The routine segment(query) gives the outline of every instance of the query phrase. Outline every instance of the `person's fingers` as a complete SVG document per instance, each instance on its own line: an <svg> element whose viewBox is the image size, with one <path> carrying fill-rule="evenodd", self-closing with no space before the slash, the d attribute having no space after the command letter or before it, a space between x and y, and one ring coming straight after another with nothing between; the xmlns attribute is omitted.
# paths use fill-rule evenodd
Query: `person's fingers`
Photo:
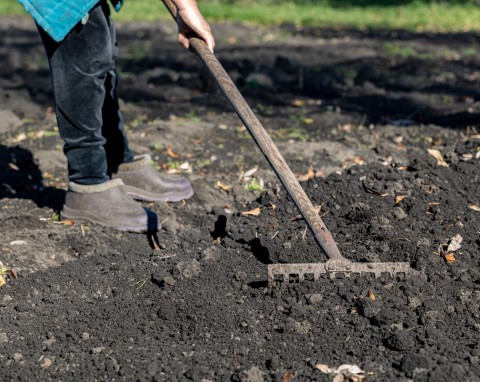
<svg viewBox="0 0 480 382"><path fill-rule="evenodd" d="M179 41L182 45L188 49L190 45L188 41L188 36L192 34L192 32L197 35L200 39L204 40L208 47L212 52L215 46L215 42L210 26L197 9L189 9L187 10L179 11L177 15L177 20L179 31ZM186 38L187 42L184 42Z"/></svg>
<svg viewBox="0 0 480 382"><path fill-rule="evenodd" d="M189 40L183 33L179 33L178 40L179 42L184 48L188 50L190 46Z"/></svg>

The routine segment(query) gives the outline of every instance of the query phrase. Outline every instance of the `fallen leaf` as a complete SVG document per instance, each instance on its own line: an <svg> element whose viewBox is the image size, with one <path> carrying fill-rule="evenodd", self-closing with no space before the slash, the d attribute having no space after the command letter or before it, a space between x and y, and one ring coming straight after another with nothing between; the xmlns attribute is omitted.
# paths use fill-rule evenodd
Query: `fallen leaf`
<svg viewBox="0 0 480 382"><path fill-rule="evenodd" d="M292 380L293 375L293 371L289 370L283 375L283 382L291 382Z"/></svg>
<svg viewBox="0 0 480 382"><path fill-rule="evenodd" d="M19 167L14 163L8 163L8 165L12 170L16 171L20 171Z"/></svg>
<svg viewBox="0 0 480 382"><path fill-rule="evenodd" d="M399 203L407 197L408 196L404 195L399 195L395 197L395 203L396 205L401 204Z"/></svg>
<svg viewBox="0 0 480 382"><path fill-rule="evenodd" d="M473 159L473 154L465 153L467 154L463 154L459 156L459 159L463 161L468 161L472 159Z"/></svg>
<svg viewBox="0 0 480 382"><path fill-rule="evenodd" d="M296 107L301 107L305 105L305 101L297 99L292 102L292 105Z"/></svg>
<svg viewBox="0 0 480 382"><path fill-rule="evenodd" d="M463 237L459 234L457 234L451 239L447 249L447 252L453 252L461 248L461 242L463 241Z"/></svg>
<svg viewBox="0 0 480 382"><path fill-rule="evenodd" d="M8 244L11 245L23 245L27 244L27 241L23 240L16 240L12 241Z"/></svg>
<svg viewBox="0 0 480 382"><path fill-rule="evenodd" d="M257 167L259 166L255 166L255 167L248 170L244 173L242 175L243 178L247 178L251 176L257 172L259 168Z"/></svg>
<svg viewBox="0 0 480 382"><path fill-rule="evenodd" d="M259 216L261 212L261 210L258 206L257 208L247 211L243 211L241 214L241 215L246 216Z"/></svg>
<svg viewBox="0 0 480 382"><path fill-rule="evenodd" d="M232 187L233 186L226 185L222 183L219 181L217 181L216 184L217 187L224 191L227 191L231 189Z"/></svg>
<svg viewBox="0 0 480 382"><path fill-rule="evenodd" d="M428 149L428 152L429 154L437 159L437 166L449 167L449 166L445 161L440 151L436 149Z"/></svg>
<svg viewBox="0 0 480 382"><path fill-rule="evenodd" d="M322 372L323 373L327 374L330 373L332 369L329 366L325 364L316 364L314 368L315 368Z"/></svg>
<svg viewBox="0 0 480 382"><path fill-rule="evenodd" d="M220 236L216 238L213 242L214 245L220 245L221 243L222 238Z"/></svg>
<svg viewBox="0 0 480 382"><path fill-rule="evenodd" d="M180 156L180 155L176 153L172 150L171 146L168 146L166 149L167 155L168 155L173 158L179 158Z"/></svg>
<svg viewBox="0 0 480 382"><path fill-rule="evenodd" d="M365 372L359 366L355 365L344 364L335 369L323 364L316 364L315 368L326 374L334 374L333 382L366 382L366 377Z"/></svg>
<svg viewBox="0 0 480 382"><path fill-rule="evenodd" d="M5 275L6 273L10 278L15 279L17 278L17 272L14 270L10 269L6 269L5 271Z"/></svg>
<svg viewBox="0 0 480 382"><path fill-rule="evenodd" d="M273 210L277 209L276 208L276 205L272 203L269 203L268 206L270 208Z"/></svg>
<svg viewBox="0 0 480 382"><path fill-rule="evenodd" d="M75 225L75 222L71 220L67 219L65 220L61 220L59 223L63 225L71 226Z"/></svg>
<svg viewBox="0 0 480 382"><path fill-rule="evenodd" d="M315 173L312 166L310 166L306 174L301 175L297 176L297 180L301 182L302 181L306 181L310 179L315 177Z"/></svg>
<svg viewBox="0 0 480 382"><path fill-rule="evenodd" d="M189 163L190 162L186 162L182 163L179 167L180 169L184 171L188 171L191 170Z"/></svg>
<svg viewBox="0 0 480 382"><path fill-rule="evenodd" d="M6 282L3 276L0 275L0 287L6 284Z"/></svg>
<svg viewBox="0 0 480 382"><path fill-rule="evenodd" d="M376 299L376 298L373 292L372 291L368 291L368 296L371 300L375 301Z"/></svg>
<svg viewBox="0 0 480 382"><path fill-rule="evenodd" d="M444 257L448 264L449 262L449 264L455 262L456 260L453 253L449 253L444 256Z"/></svg>
<svg viewBox="0 0 480 382"><path fill-rule="evenodd" d="M305 124L311 124L315 121L314 120L313 118L306 117L308 118L304 118L303 121Z"/></svg>
<svg viewBox="0 0 480 382"><path fill-rule="evenodd" d="M468 208L475 211L480 212L480 206L476 204L472 204L468 206Z"/></svg>

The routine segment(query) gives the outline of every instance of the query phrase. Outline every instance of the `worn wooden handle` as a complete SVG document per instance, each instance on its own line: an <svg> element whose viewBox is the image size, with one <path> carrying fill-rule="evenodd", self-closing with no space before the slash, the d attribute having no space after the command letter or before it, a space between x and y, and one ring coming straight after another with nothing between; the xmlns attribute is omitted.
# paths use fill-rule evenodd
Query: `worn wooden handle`
<svg viewBox="0 0 480 382"><path fill-rule="evenodd" d="M286 163L283 157L274 143L225 70L216 57L210 50L204 41L196 37L191 37L189 41L192 48L199 56L206 65L250 134L260 149L281 182L293 200L314 235L315 239L330 259L344 259L339 250L331 234L320 217L303 189ZM165 4L174 18L176 17L176 10L171 0L162 0Z"/></svg>

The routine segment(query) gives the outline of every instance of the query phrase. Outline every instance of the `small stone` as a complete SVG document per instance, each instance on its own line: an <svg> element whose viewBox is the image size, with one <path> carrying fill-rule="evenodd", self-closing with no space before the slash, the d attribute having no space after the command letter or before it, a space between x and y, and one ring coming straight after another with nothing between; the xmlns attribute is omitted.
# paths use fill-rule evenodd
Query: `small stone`
<svg viewBox="0 0 480 382"><path fill-rule="evenodd" d="M313 305L321 303L321 302L323 299L323 295L321 294L311 294L307 299L308 304Z"/></svg>
<svg viewBox="0 0 480 382"><path fill-rule="evenodd" d="M90 334L88 332L84 332L81 334L81 338L84 340L86 340L90 339Z"/></svg>
<svg viewBox="0 0 480 382"><path fill-rule="evenodd" d="M40 362L40 367L44 369L46 369L51 366L53 362L50 358L44 356Z"/></svg>
<svg viewBox="0 0 480 382"><path fill-rule="evenodd" d="M407 217L407 213L400 207L396 207L393 209L393 213L396 219L401 220Z"/></svg>
<svg viewBox="0 0 480 382"><path fill-rule="evenodd" d="M411 308L415 309L420 306L422 305L422 300L421 302L420 298L413 296L415 297L408 297L408 306Z"/></svg>
<svg viewBox="0 0 480 382"><path fill-rule="evenodd" d="M43 341L42 344L43 344L48 347L49 347L56 342L55 337L54 339L53 337Z"/></svg>
<svg viewBox="0 0 480 382"><path fill-rule="evenodd" d="M240 281L245 281L247 278L247 273L242 271L237 271L234 276L235 280Z"/></svg>
<svg viewBox="0 0 480 382"><path fill-rule="evenodd" d="M6 333L0 332L0 343L8 342L8 337Z"/></svg>
<svg viewBox="0 0 480 382"><path fill-rule="evenodd" d="M173 277L169 276L167 276L163 278L163 281L164 285L168 286L172 286L175 285L176 281Z"/></svg>
<svg viewBox="0 0 480 382"><path fill-rule="evenodd" d="M417 240L416 245L419 246L429 247L431 244L430 240L427 238L421 238Z"/></svg>
<svg viewBox="0 0 480 382"><path fill-rule="evenodd" d="M209 247L202 252L201 256L201 260L206 261L217 261L220 259L220 255L216 249L215 247Z"/></svg>
<svg viewBox="0 0 480 382"><path fill-rule="evenodd" d="M201 272L201 268L200 264L197 260L193 259L189 261L182 261L178 263L176 267L184 277L189 278L193 277L197 275Z"/></svg>
<svg viewBox="0 0 480 382"><path fill-rule="evenodd" d="M292 243L288 241L289 242L285 242L281 245L286 249L291 249L292 247Z"/></svg>
<svg viewBox="0 0 480 382"><path fill-rule="evenodd" d="M265 375L263 371L261 370L256 366L252 366L250 369L241 371L238 376L239 381L242 382L264 382L265 380Z"/></svg>
<svg viewBox="0 0 480 382"><path fill-rule="evenodd" d="M23 358L23 355L20 353L15 353L13 356L13 360L16 362L20 362Z"/></svg>
<svg viewBox="0 0 480 382"><path fill-rule="evenodd" d="M98 354L105 350L105 347L101 346L100 347L96 347L91 350L91 353L94 354Z"/></svg>
<svg viewBox="0 0 480 382"><path fill-rule="evenodd" d="M443 317L441 313L440 312L435 310L430 310L432 311L427 311L421 316L421 320L420 320L422 324L433 324L438 321L441 321Z"/></svg>

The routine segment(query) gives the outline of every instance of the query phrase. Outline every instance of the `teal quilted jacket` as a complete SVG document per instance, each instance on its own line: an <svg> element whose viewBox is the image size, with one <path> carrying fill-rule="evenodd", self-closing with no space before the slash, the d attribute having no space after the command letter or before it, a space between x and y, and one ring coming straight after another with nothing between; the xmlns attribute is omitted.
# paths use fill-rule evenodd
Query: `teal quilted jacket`
<svg viewBox="0 0 480 382"><path fill-rule="evenodd" d="M100 0L18 0L19 2L33 18L40 27L46 31L54 40L59 41L63 40L68 33L72 30L75 25L83 19L86 15ZM123 0L110 0L117 11L122 7Z"/></svg>

